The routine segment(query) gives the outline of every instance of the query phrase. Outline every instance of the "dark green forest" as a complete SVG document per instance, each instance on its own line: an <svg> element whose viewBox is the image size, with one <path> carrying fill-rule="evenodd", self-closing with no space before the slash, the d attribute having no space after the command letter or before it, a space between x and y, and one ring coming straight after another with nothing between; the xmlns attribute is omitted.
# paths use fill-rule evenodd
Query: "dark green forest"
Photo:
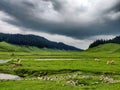
<svg viewBox="0 0 120 90"><path fill-rule="evenodd" d="M109 40L102 40L104 39L94 41L92 44L90 44L89 48L92 48L98 46L102 44L113 43L120 44L120 36L118 36L114 38Z"/></svg>
<svg viewBox="0 0 120 90"><path fill-rule="evenodd" d="M75 47L67 45L61 42L57 42L59 43L51 41L50 41L43 37L34 35L29 35L15 34L8 34L0 33L0 42L4 42L3 41L11 44L20 45L25 46L23 45L28 46L34 46L40 48L48 48L52 49L67 50L77 50L81 51L82 50Z"/></svg>

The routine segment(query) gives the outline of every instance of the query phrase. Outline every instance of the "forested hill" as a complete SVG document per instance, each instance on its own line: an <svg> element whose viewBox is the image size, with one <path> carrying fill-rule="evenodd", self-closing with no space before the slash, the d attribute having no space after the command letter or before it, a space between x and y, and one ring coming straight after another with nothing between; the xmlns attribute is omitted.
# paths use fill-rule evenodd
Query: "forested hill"
<svg viewBox="0 0 120 90"><path fill-rule="evenodd" d="M90 44L89 48L91 48L104 44L111 43L120 44L120 36L118 36L114 38L109 40L104 40L100 39L102 40L97 40L95 41L91 44Z"/></svg>
<svg viewBox="0 0 120 90"><path fill-rule="evenodd" d="M52 49L67 50L77 50L81 51L82 50L75 47L67 45L61 42L57 43L57 42L50 41L43 37L38 36L34 35L29 35L15 34L8 34L0 33L0 42L4 42L2 41L12 44L19 45L23 46L21 45L30 46L34 46L40 48L48 48Z"/></svg>

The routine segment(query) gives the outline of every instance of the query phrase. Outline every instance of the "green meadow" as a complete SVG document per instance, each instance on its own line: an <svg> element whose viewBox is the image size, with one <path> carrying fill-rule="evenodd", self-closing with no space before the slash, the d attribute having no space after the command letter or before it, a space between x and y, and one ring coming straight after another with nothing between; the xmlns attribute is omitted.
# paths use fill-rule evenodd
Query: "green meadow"
<svg viewBox="0 0 120 90"><path fill-rule="evenodd" d="M30 47L22 46L22 47L2 42L1 41L0 46L0 60L10 60L10 61L6 63L0 64L0 73L3 73L17 75L21 77L21 79L19 80L0 80L0 90L120 90L120 45L118 44L108 44L97 46L99 47L92 48L82 52L76 51L55 50L49 49L43 48L45 49L41 49L34 47ZM17 59L21 59L21 63L19 65ZM110 62L113 61L112 63L107 63Z"/></svg>

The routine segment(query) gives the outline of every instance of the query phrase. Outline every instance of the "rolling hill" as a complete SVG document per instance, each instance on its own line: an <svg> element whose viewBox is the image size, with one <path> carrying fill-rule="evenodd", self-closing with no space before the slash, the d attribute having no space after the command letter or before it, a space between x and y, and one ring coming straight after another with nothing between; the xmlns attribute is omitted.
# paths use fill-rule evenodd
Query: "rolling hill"
<svg viewBox="0 0 120 90"><path fill-rule="evenodd" d="M36 52L41 53L45 53L48 52L46 53L52 52L56 53L57 52L65 52L65 50L52 49L44 48L39 48L32 46L24 46L16 45L5 42L0 42L0 52L28 52L33 53L31 52L35 53L33 52L37 53Z"/></svg>
<svg viewBox="0 0 120 90"><path fill-rule="evenodd" d="M102 52L115 53L120 52L120 44L110 43L106 43L108 44L102 44L98 46L91 48L90 48L86 51L91 52L101 52L102 54Z"/></svg>
<svg viewBox="0 0 120 90"><path fill-rule="evenodd" d="M11 44L4 42L0 42L0 51L3 52L7 52L5 51L10 52L29 52L40 51L40 49L36 47L28 46L20 46Z"/></svg>
<svg viewBox="0 0 120 90"><path fill-rule="evenodd" d="M23 46L30 46L40 48L56 49L61 50L73 50L82 51L82 49L79 49L75 47L67 45L61 42L57 42L59 43L51 41L50 41L43 37L34 35L29 35L15 34L8 34L0 33L0 42L5 42L16 45Z"/></svg>
<svg viewBox="0 0 120 90"><path fill-rule="evenodd" d="M116 36L115 38L108 40L102 40L104 39L94 41L92 44L90 44L89 48L91 48L104 44L111 43L120 44L120 36Z"/></svg>

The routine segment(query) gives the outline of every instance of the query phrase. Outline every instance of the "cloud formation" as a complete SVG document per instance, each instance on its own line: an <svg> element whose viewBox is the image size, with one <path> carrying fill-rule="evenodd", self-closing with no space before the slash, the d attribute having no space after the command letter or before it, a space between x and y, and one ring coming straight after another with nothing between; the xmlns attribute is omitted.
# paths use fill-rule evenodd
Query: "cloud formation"
<svg viewBox="0 0 120 90"><path fill-rule="evenodd" d="M14 19L4 19L4 22L6 22L17 26L20 27L30 28L30 30L44 32L54 34L58 34L67 36L79 39L91 37L90 36L102 35L106 35L106 34L110 35L118 33L120 33L120 0L0 0L0 10L9 15Z"/></svg>
<svg viewBox="0 0 120 90"><path fill-rule="evenodd" d="M109 39L115 37L115 35L119 35L120 33L120 0L0 0L0 32L9 33L33 34L43 36L50 40L58 42L63 42L69 45L72 45L81 48L86 49L89 45L92 42L97 39L101 39L101 38L105 39Z"/></svg>

